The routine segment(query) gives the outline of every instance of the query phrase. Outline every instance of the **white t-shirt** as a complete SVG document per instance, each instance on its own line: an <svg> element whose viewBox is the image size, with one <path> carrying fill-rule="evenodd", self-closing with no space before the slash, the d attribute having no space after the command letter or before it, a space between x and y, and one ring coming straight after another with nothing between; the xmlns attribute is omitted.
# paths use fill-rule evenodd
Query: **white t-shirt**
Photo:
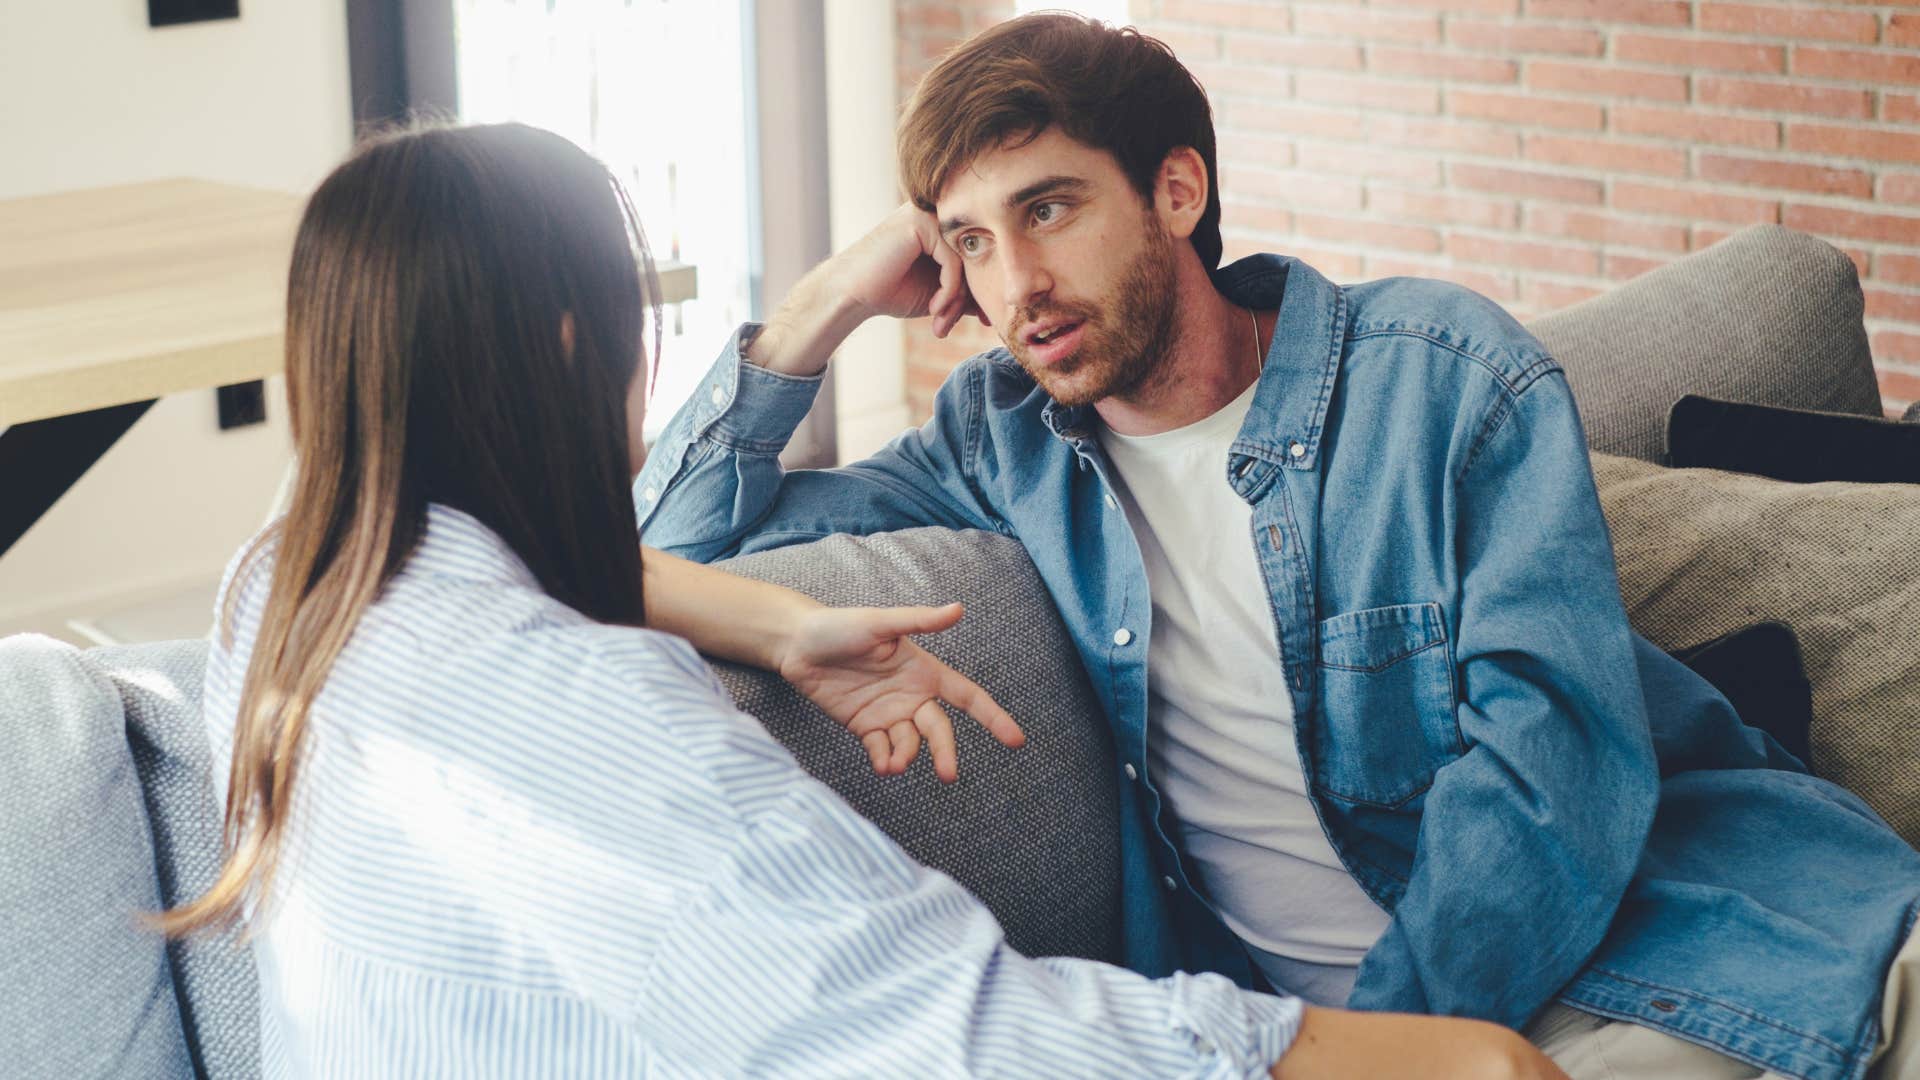
<svg viewBox="0 0 1920 1080"><path fill-rule="evenodd" d="M1252 508L1228 483L1228 453L1252 405L1256 384L1221 410L1184 428L1133 438L1100 427L1099 438L1113 467L1115 486L1144 559L1153 604L1148 649L1148 762L1179 823L1182 843L1226 924L1246 943L1271 979L1302 982L1301 970L1327 964L1340 969L1331 987L1285 987L1308 998L1337 997L1324 1004L1342 1004L1359 962L1389 921L1342 866L1309 804L1295 740L1292 709L1272 612L1252 539Z"/></svg>

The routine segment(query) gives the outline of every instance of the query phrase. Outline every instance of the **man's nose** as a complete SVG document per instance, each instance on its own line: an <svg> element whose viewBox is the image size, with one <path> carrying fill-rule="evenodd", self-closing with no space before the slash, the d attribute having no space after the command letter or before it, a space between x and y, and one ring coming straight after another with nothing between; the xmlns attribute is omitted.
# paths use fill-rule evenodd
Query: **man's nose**
<svg viewBox="0 0 1920 1080"><path fill-rule="evenodd" d="M1053 281L1044 264L1037 246L1022 240L1014 240L1004 245L1001 253L1004 278L1005 304L1009 310L1015 310L1032 304L1051 290Z"/></svg>

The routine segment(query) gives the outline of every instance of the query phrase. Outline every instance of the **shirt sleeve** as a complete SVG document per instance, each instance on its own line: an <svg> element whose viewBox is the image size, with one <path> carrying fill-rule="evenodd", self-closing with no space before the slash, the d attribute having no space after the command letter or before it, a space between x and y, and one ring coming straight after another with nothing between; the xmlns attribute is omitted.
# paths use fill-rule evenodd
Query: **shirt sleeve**
<svg viewBox="0 0 1920 1080"><path fill-rule="evenodd" d="M908 430L868 459L836 469L787 470L778 457L817 396L823 377L797 377L769 371L744 359L743 349L758 327L748 323L731 338L698 389L663 431L634 486L635 505L647 544L701 562L815 539L836 533L866 534L922 526L993 528L993 517L969 477L968 456L982 405L977 376L964 364L937 396L932 418L920 428Z"/></svg>

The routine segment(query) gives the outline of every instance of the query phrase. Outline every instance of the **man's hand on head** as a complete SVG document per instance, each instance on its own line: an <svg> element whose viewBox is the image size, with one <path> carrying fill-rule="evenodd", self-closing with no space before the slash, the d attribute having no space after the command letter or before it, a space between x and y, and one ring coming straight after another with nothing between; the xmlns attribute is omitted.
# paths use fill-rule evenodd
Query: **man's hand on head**
<svg viewBox="0 0 1920 1080"><path fill-rule="evenodd" d="M817 266L802 279L748 347L748 361L781 374L809 376L822 372L837 346L866 319L880 315L903 319L932 316L935 336L944 337L967 314L984 319L969 294L959 256L940 237L934 216L906 203L853 245Z"/></svg>

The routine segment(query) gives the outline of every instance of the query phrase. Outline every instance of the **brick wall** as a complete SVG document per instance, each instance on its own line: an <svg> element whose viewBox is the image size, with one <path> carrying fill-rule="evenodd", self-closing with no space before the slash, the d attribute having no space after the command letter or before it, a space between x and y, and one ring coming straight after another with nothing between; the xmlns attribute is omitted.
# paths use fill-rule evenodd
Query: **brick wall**
<svg viewBox="0 0 1920 1080"><path fill-rule="evenodd" d="M1144 31L1165 40L1208 88L1217 119L1227 257L1268 249L1299 255L1340 281L1409 273L1461 281L1527 319L1586 298L1756 222L1777 222L1827 239L1854 258L1866 292L1868 329L1889 408L1920 400L1920 0L1881 3L1666 0L1133 0L1132 15ZM902 99L941 50L1013 10L1011 2L898 0ZM980 331L941 344L916 325L908 329L908 394L919 418L952 363L992 340Z"/></svg>

